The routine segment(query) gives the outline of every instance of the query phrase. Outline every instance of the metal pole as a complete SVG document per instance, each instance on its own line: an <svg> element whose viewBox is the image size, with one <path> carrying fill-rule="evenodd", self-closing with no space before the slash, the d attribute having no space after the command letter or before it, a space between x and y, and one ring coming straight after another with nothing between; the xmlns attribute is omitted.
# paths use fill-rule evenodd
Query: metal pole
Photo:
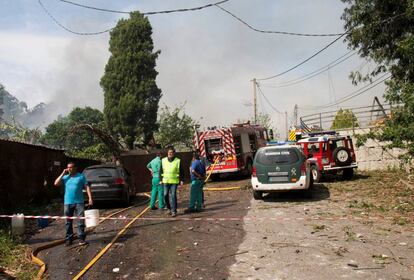
<svg viewBox="0 0 414 280"><path fill-rule="evenodd" d="M321 113L319 114L320 120L320 130L323 131L322 124L322 117Z"/></svg>
<svg viewBox="0 0 414 280"><path fill-rule="evenodd" d="M299 105L295 104L294 111L295 126L296 128L298 125L298 106Z"/></svg>
<svg viewBox="0 0 414 280"><path fill-rule="evenodd" d="M286 136L286 142L289 138L289 133L288 122L288 118L287 111L285 111L285 120Z"/></svg>
<svg viewBox="0 0 414 280"><path fill-rule="evenodd" d="M254 124L257 124L257 100L256 83L257 83L255 78L251 81L253 81L253 91L254 97L253 95L254 101Z"/></svg>

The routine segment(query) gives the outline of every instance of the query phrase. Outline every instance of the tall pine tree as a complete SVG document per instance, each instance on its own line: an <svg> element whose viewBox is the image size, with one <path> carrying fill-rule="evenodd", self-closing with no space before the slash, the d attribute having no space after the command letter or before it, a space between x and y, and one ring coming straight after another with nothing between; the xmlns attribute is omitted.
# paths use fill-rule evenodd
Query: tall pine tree
<svg viewBox="0 0 414 280"><path fill-rule="evenodd" d="M146 145L153 137L153 132L157 130L157 118L158 104L161 97L161 91L156 84L156 77L158 73L155 69L156 61L160 51L153 51L152 28L148 19L138 12L132 12L129 19L121 19L110 34L109 50L111 55L105 69L105 73L101 80L101 85L104 91L104 117L109 129L114 136L121 137L131 150L136 140L141 141Z"/></svg>

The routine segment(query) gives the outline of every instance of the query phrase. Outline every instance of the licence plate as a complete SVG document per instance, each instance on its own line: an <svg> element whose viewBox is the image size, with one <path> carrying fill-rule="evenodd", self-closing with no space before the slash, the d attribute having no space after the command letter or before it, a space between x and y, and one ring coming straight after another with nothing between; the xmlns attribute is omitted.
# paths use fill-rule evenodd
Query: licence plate
<svg viewBox="0 0 414 280"><path fill-rule="evenodd" d="M288 177L269 177L269 181L272 182L288 182Z"/></svg>
<svg viewBox="0 0 414 280"><path fill-rule="evenodd" d="M95 183L91 184L91 187L108 187L108 184L104 183Z"/></svg>

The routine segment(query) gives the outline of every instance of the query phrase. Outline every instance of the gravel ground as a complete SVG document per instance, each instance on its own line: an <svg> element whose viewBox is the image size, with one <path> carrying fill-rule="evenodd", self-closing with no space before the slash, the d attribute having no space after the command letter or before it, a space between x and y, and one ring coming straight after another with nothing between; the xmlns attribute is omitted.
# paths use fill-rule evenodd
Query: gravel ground
<svg viewBox="0 0 414 280"><path fill-rule="evenodd" d="M414 279L414 231L411 223L400 225L396 224L393 217L376 216L372 213L356 211L353 193L357 193L357 188L347 196L337 190L335 184L341 184L341 190L345 186L365 184L358 179L357 182L329 183L325 185L320 184L315 186L313 198L308 200L295 193L286 194L273 194L268 196L262 201L251 200L251 207L246 216L258 218L263 218L263 221L246 221L243 227L246 233L243 243L239 246L236 261L230 268L230 279L331 279L335 278L346 279Z"/></svg>
<svg viewBox="0 0 414 280"><path fill-rule="evenodd" d="M253 200L249 189L220 192L206 192L206 210L200 213L183 215L183 211L188 205L188 185L179 190L179 215L172 219L166 212L159 210L147 212L143 218L158 218L154 220L137 220L104 256L86 273L83 279L295 279L414 279L414 222L413 191L408 183L400 181L401 176L391 173L382 175L371 174L358 175L354 181L331 181L316 185L311 200L298 193L285 193L268 195L262 200ZM60 246L41 252L40 257L46 261L49 279L71 279L125 226L125 221L107 221L87 237L90 243L87 247L68 247ZM30 242L34 247L44 242L61 238L64 232L63 220L32 236ZM247 186L250 180L235 180L208 183L212 187ZM133 217L145 207L138 207L125 212L126 217ZM181 218L200 218L189 221Z"/></svg>

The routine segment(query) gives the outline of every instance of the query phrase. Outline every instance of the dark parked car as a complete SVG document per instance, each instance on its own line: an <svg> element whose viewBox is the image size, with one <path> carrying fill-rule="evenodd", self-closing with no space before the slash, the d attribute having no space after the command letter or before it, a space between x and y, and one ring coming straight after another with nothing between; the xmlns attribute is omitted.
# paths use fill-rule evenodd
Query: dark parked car
<svg viewBox="0 0 414 280"><path fill-rule="evenodd" d="M130 204L130 197L134 190L131 180L131 176L127 170L121 166L113 164L106 164L102 165L98 165L87 167L83 172L84 175L91 189L93 201L119 201L126 205Z"/></svg>

